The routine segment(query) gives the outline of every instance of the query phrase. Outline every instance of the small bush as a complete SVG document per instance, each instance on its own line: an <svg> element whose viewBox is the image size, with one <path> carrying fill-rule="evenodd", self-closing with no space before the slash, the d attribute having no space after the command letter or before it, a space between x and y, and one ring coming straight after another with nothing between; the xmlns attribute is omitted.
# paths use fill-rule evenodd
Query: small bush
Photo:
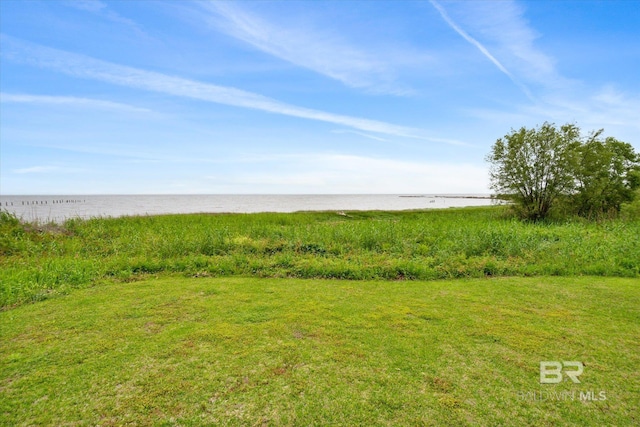
<svg viewBox="0 0 640 427"><path fill-rule="evenodd" d="M620 215L622 219L636 221L640 220L640 189L636 194L635 200L630 203L622 204Z"/></svg>

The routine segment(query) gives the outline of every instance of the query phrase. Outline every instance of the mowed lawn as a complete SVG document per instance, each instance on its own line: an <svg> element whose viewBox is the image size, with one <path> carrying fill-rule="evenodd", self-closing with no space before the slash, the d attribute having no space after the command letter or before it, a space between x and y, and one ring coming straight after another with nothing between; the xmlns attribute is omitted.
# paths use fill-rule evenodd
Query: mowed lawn
<svg viewBox="0 0 640 427"><path fill-rule="evenodd" d="M301 425L407 425L511 425L515 426L602 425L640 425L640 284L638 279L583 277L497 278L436 281L359 281L257 278L192 278L163 276L138 282L106 284L0 312L0 425ZM578 385L567 378L561 384L540 384L540 361L581 361L585 366Z"/></svg>

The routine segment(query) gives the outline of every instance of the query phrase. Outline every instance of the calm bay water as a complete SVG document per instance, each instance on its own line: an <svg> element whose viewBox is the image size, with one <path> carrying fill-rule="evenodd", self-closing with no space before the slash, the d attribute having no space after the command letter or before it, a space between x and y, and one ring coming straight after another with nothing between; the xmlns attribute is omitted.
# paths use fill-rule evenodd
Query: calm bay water
<svg viewBox="0 0 640 427"><path fill-rule="evenodd" d="M0 209L11 212L26 221L59 222L72 218L110 217L183 213L236 213L361 210L404 210L489 205L493 202L485 195L93 195L75 196L0 196Z"/></svg>

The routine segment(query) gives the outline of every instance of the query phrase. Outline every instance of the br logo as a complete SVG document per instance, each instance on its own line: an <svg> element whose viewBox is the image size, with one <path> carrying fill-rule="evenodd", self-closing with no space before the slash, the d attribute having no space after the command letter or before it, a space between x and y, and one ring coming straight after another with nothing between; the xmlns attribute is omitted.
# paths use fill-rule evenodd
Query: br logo
<svg viewBox="0 0 640 427"><path fill-rule="evenodd" d="M553 384L562 382L563 378L563 373L572 380L573 383L580 383L578 377L583 373L584 367L583 363L578 361L565 361L561 362L557 361L540 361L540 383L545 384ZM568 367L573 369L565 369Z"/></svg>

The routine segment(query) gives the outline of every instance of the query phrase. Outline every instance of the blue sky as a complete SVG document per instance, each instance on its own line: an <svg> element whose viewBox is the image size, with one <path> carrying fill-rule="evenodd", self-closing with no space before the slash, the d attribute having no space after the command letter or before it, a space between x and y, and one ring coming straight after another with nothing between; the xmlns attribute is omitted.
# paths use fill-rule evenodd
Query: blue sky
<svg viewBox="0 0 640 427"><path fill-rule="evenodd" d="M488 166L484 159L494 141L514 128L552 122L578 124L585 132L598 129L640 148L640 1L309 1L1 0L0 11L0 194L108 194L207 193L211 194L488 193Z"/></svg>

